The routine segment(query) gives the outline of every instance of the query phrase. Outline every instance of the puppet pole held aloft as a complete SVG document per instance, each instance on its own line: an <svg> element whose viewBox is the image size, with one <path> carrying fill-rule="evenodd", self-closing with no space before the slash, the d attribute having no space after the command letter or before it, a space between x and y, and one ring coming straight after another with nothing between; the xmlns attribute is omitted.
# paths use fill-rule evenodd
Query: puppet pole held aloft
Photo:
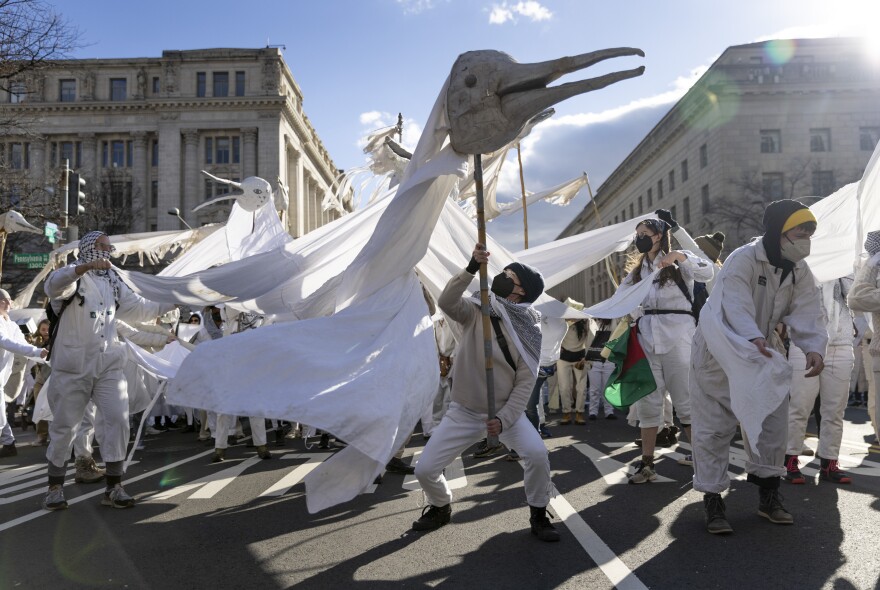
<svg viewBox="0 0 880 590"><path fill-rule="evenodd" d="M490 315L490 307L487 263L480 263L479 274L480 294L487 392L487 414L490 419L495 416L495 405L492 330ZM474 176L476 188L477 221L478 231L478 243L486 245L486 226L484 206L484 194L482 160L480 154L474 154ZM495 436L487 435L487 443L489 447L495 447L500 444Z"/></svg>

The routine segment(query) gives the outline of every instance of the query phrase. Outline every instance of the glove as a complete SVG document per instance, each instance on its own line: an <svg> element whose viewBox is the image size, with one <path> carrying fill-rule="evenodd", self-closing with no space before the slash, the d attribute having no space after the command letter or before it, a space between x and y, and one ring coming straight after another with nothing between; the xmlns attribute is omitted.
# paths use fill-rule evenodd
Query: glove
<svg viewBox="0 0 880 590"><path fill-rule="evenodd" d="M480 265L473 256L472 256L466 268L466 271L471 274L475 274L479 269Z"/></svg>
<svg viewBox="0 0 880 590"><path fill-rule="evenodd" d="M671 230L673 230L678 227L678 223L674 220L670 211L665 209L659 209L655 211L655 213L659 219L665 222L669 225Z"/></svg>

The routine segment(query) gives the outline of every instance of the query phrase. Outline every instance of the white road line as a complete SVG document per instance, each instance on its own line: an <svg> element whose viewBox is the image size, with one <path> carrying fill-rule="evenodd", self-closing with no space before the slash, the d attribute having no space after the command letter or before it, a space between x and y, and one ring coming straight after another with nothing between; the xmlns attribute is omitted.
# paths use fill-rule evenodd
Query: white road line
<svg viewBox="0 0 880 590"><path fill-rule="evenodd" d="M0 486L22 478L35 476L33 472L42 469L43 471L47 470L47 464L35 464L26 466L16 467L3 471L0 475Z"/></svg>
<svg viewBox="0 0 880 590"><path fill-rule="evenodd" d="M608 455L586 444L581 443L572 445L577 450L590 459L599 471L607 485L627 484L629 480L628 475L634 473L634 466L627 465L613 459ZM656 478L652 483L673 483L676 481L658 474Z"/></svg>
<svg viewBox="0 0 880 590"><path fill-rule="evenodd" d="M125 485L133 483L187 463L194 460L211 454L214 450L209 450L161 467L154 470L125 480ZM4 523L0 523L0 532L7 530L24 523L46 515L51 514L51 512L43 509L30 513ZM100 495L104 493L104 486L100 486L100 489L68 500L69 505L75 504ZM45 490L37 490L38 494Z"/></svg>
<svg viewBox="0 0 880 590"><path fill-rule="evenodd" d="M292 457L286 454L283 458L299 458L308 457L306 463L297 466L261 494L259 497L276 497L284 495L294 486L304 479L307 475L321 464L325 460L331 455L322 452L321 454L299 455Z"/></svg>
<svg viewBox="0 0 880 590"><path fill-rule="evenodd" d="M600 569L618 590L647 590L647 588L628 567L607 545L581 517L564 497L560 494L550 500L550 505L565 525Z"/></svg>

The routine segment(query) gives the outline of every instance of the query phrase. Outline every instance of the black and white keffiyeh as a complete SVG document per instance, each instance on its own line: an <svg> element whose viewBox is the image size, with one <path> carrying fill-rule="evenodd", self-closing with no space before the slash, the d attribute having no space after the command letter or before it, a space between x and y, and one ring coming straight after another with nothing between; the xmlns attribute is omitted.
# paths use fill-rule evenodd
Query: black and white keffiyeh
<svg viewBox="0 0 880 590"><path fill-rule="evenodd" d="M864 246L867 252L872 256L876 255L880 250L880 231L872 231L867 233L865 242Z"/></svg>
<svg viewBox="0 0 880 590"><path fill-rule="evenodd" d="M79 240L79 252L77 260L75 262L77 265L89 263L98 260L110 260L110 252L97 249L95 246L98 239L103 236L108 235L103 232L95 230L86 234ZM91 271L93 275L108 280L113 288L114 298L118 301L120 288L118 275L112 270L97 270Z"/></svg>
<svg viewBox="0 0 880 590"><path fill-rule="evenodd" d="M538 373L542 339L541 332L541 314L529 304L518 304L499 297L490 292L490 315L498 317L504 322L508 332L512 337L513 343L534 374ZM470 300L480 304L480 291L474 291Z"/></svg>

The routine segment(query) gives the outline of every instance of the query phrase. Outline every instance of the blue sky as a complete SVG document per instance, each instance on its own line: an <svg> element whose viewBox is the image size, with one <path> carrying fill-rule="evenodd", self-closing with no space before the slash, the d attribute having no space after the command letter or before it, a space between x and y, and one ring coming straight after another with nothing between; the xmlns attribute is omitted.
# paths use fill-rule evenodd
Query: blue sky
<svg viewBox="0 0 880 590"><path fill-rule="evenodd" d="M749 0L722 3L692 0L619 2L576 0L505 1L461 0L295 0L109 2L105 0L55 0L54 5L80 29L85 45L74 57L158 57L164 49L285 45L284 56L305 97L304 109L338 167L350 168L366 162L358 143L369 131L395 122L398 111L406 117L405 145L413 146L450 67L460 53L476 49L495 49L507 52L520 62L533 62L605 48L627 46L643 48L647 58L622 58L589 70L583 77L645 65L645 75L556 105L557 116L540 126L523 145L526 187L534 192L587 172L594 190L725 47L763 39L873 34L876 42L880 1ZM529 209L530 246L552 240L588 202L584 190L567 209L541 203ZM513 250L521 248L521 217L514 215L491 222L489 232ZM498 200L518 197L519 184L514 160L504 167Z"/></svg>

